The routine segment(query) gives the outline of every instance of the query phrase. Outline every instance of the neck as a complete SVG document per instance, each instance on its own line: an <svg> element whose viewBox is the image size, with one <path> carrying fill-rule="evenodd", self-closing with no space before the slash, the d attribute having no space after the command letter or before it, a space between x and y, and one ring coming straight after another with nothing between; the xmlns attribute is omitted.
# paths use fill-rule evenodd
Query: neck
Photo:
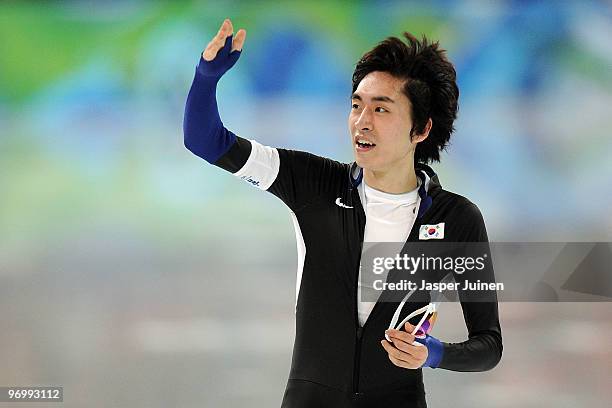
<svg viewBox="0 0 612 408"><path fill-rule="evenodd" d="M364 169L363 172L365 182L371 187L380 191L393 194L399 194L408 192L414 190L417 186L417 178L414 167L413 161L409 160L405 165L388 170L378 170Z"/></svg>

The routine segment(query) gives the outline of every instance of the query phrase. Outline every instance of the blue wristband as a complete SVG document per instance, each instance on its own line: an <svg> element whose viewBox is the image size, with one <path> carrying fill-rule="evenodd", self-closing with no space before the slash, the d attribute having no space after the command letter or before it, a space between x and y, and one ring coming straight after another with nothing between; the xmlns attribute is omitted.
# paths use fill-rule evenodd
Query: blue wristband
<svg viewBox="0 0 612 408"><path fill-rule="evenodd" d="M428 351L428 356L425 362L422 367L426 367L437 368L441 362L444 352L444 347L442 342L436 338L427 334L425 338L417 338L414 340L420 343L427 347Z"/></svg>

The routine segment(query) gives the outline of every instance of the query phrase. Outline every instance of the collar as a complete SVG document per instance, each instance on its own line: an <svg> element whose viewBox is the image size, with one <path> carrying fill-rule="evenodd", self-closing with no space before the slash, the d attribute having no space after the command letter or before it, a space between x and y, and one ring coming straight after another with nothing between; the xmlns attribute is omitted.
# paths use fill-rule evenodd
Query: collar
<svg viewBox="0 0 612 408"><path fill-rule="evenodd" d="M428 165L421 163L417 163L415 167L415 172L421 181L418 191L420 202L417 218L421 218L432 205L433 200L430 194L434 189L441 187L436 173ZM350 164L349 179L349 189L357 188L363 180L363 169L354 162Z"/></svg>

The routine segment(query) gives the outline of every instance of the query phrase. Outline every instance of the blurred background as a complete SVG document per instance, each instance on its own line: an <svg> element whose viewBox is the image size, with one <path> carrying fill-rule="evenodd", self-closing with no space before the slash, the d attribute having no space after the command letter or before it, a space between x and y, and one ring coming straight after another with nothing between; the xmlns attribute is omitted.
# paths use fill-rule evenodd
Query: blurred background
<svg viewBox="0 0 612 408"><path fill-rule="evenodd" d="M469 197L483 212L491 241L610 241L612 237L612 4L607 1L300 1L282 3L262 1L127 1L0 2L0 385L63 385L65 407L279 407L287 378L293 344L296 258L295 237L288 212L280 201L199 160L182 146L182 111L200 53L226 17L248 34L239 63L219 82L218 99L223 123L237 134L269 145L306 150L343 161L352 161L347 125L352 70L359 57L385 37L407 31L439 40L457 67L461 109L451 145L435 168L444 187ZM424 369L429 406L484 407L605 407L611 399L611 308L609 303L501 303L500 308L505 357L493 371L475 374ZM459 304L443 304L436 331L442 341L463 341L467 335Z"/></svg>

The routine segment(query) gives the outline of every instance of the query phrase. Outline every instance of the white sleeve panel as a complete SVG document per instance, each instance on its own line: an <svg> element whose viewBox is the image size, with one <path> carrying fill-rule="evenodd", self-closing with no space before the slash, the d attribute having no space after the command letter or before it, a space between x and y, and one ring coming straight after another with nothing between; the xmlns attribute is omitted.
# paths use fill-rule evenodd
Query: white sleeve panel
<svg viewBox="0 0 612 408"><path fill-rule="evenodd" d="M242 168L233 175L263 190L267 190L274 182L279 172L280 161L278 152L276 148L265 146L253 140L249 140L252 146L250 156Z"/></svg>
<svg viewBox="0 0 612 408"><path fill-rule="evenodd" d="M300 228L298 219L292 210L290 213L293 223L296 235L297 251L298 262L297 266L296 287L295 298L296 296L295 306L297 312L297 303L300 290L304 264L306 252L306 248L302 233Z"/></svg>

